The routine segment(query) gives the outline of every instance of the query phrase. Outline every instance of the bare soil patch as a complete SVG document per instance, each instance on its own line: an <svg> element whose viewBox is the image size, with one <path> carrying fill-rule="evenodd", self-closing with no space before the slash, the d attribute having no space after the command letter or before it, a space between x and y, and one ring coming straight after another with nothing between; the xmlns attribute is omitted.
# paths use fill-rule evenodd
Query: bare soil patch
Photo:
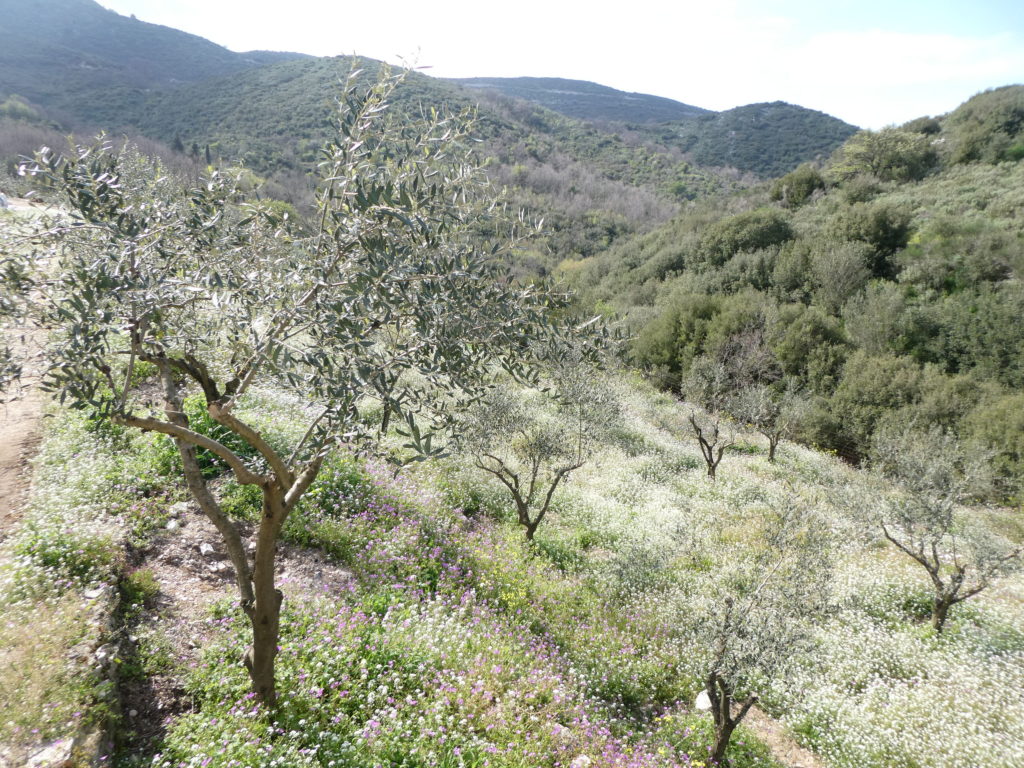
<svg viewBox="0 0 1024 768"><path fill-rule="evenodd" d="M27 360L18 392L8 393L0 402L0 542L5 539L20 518L20 511L27 497L32 473L31 460L37 452L41 438L41 423L44 399L38 388L40 364L38 359L30 354L37 346L38 334L23 333L17 328L9 328L4 334L4 341L9 344L16 355Z"/></svg>
<svg viewBox="0 0 1024 768"><path fill-rule="evenodd" d="M4 540L20 517L20 509L25 500L30 483L31 473L30 461L38 449L41 434L40 425L42 410L42 399L32 388L24 397L0 406L0 486L0 541Z"/></svg>
<svg viewBox="0 0 1024 768"><path fill-rule="evenodd" d="M748 713L742 722L750 729L767 745L774 758L789 768L825 768L825 764L813 753L797 744L787 732L782 724L755 706Z"/></svg>
<svg viewBox="0 0 1024 768"><path fill-rule="evenodd" d="M210 620L210 608L219 601L238 599L234 573L219 534L207 518L190 505L179 503L172 507L172 518L165 529L153 538L137 567L150 569L159 584L159 592L152 604L146 609L127 640L125 651L131 654L136 637L145 633L155 634L167 642L171 665L168 671L121 681L122 711L125 717L125 749L134 754L150 755L157 750L169 724L175 715L194 710L194 703L184 689L184 675L199 663L201 652L209 640L214 623ZM301 548L281 543L278 547L278 585L284 594L286 603L334 593L344 588L353 575L318 550ZM242 526L243 539L251 552L253 526Z"/></svg>

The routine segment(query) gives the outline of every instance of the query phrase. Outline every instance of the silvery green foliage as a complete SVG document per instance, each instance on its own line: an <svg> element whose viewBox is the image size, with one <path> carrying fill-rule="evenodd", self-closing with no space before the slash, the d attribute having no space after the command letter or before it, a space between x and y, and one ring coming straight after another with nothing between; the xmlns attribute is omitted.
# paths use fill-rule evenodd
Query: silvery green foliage
<svg viewBox="0 0 1024 768"><path fill-rule="evenodd" d="M710 412L717 413L725 409L734 390L733 382L725 365L710 356L705 355L695 358L681 384L682 395L689 401L696 403Z"/></svg>
<svg viewBox="0 0 1024 768"><path fill-rule="evenodd" d="M569 324L553 320L565 299L544 289L514 286L501 265L501 252L517 239L469 148L470 116L435 113L418 120L401 119L388 106L401 77L385 76L366 89L354 77L338 102L335 136L321 150L316 221L306 230L294 227L269 206L246 202L236 178L215 173L198 188L187 188L152 161L105 144L75 148L65 157L43 149L27 170L60 191L74 215L73 225L39 233L52 247L47 272L38 276L34 320L52 335L42 386L94 418L174 437L190 493L223 537L254 640L245 660L257 697L271 707L276 699L274 664L278 646L282 593L275 587L275 544L289 515L317 477L330 450L342 441L371 449L391 414L403 422L408 448L421 458L440 454L432 434L452 428L458 413L485 393L496 369L528 377L536 347L555 346L573 331ZM250 563L237 526L223 513L198 464L196 448L207 449L228 465L240 484L258 486L263 498L255 551ZM288 446L272 445L266 434L235 411L242 398L259 383L299 397L309 403L305 434ZM202 433L185 412L184 397L201 391L208 416L221 427L218 440ZM375 430L358 411L367 400L379 402L384 422ZM138 362L157 370L159 394L139 375ZM481 230L496 232L494 244L481 245Z"/></svg>
<svg viewBox="0 0 1024 768"><path fill-rule="evenodd" d="M788 666L810 639L814 619L827 612L832 564L833 543L825 522L806 500L777 496L761 506L747 508L742 514L719 519L688 543L694 558L706 563L704 577L695 582L685 604L680 607L683 623L701 640L698 665L702 680L712 671L728 680L739 691L747 691L760 682L786 673Z"/></svg>
<svg viewBox="0 0 1024 768"><path fill-rule="evenodd" d="M230 405L259 378L296 392L323 408L299 454L311 456L330 441L369 438L356 415L359 399L374 398L406 424L411 446L425 455L435 451L420 422L439 428L451 425L451 411L480 394L486 366L497 357L513 370L527 364L531 339L553 328L545 310L560 303L559 296L503 283L496 255L509 241L481 249L470 230L482 220L501 218L468 146L469 115L434 115L420 122L403 122L389 113L389 100L399 78L387 78L364 93L351 86L339 101L336 136L322 151L317 221L313 233L302 235L258 203L244 203L232 177L215 173L196 190L183 186L155 162L105 145L78 148L71 158L44 150L29 169L61 189L75 213L77 226L62 231L62 247L41 324L64 330L50 352L55 362L45 381L64 400L102 416L145 410L145 401L128 370L136 360L167 359L178 372L196 380L208 398ZM452 397L436 398L439 387Z"/></svg>
<svg viewBox="0 0 1024 768"><path fill-rule="evenodd" d="M941 632L950 607L967 599L988 587L995 579L1022 567L1022 548L1014 546L962 512L959 505L990 485L985 455L965 449L954 436L935 429L926 432L889 428L878 431L873 444L872 468L877 477L897 483L898 490L886 493L876 489L862 494L858 504L867 510L869 519L881 528L886 539L926 570L933 585L934 597L932 624Z"/></svg>
<svg viewBox="0 0 1024 768"><path fill-rule="evenodd" d="M31 257L24 252L24 243L19 242L23 235L12 217L5 217L0 223L0 329L9 328L9 335L18 332L14 326L22 312L24 299L31 286L30 271ZM0 348L0 393L5 392L20 378L22 363L14 353L9 343L5 342Z"/></svg>
<svg viewBox="0 0 1024 768"><path fill-rule="evenodd" d="M705 578L696 579L680 607L681 620L697 649L690 661L695 677L702 681L710 702L716 733L711 758L720 763L733 732L766 687L791 675L801 652L810 649L814 619L822 616L828 608L832 545L824 522L806 500L780 496L745 511L743 515L723 516L691 541L691 559L700 564Z"/></svg>
<svg viewBox="0 0 1024 768"><path fill-rule="evenodd" d="M559 485L589 460L601 437L620 415L617 399L594 367L592 351L575 344L555 349L553 357L549 350L547 371L539 389L525 390L508 385L496 388L465 414L459 429L461 450L475 457L475 466L495 477L506 487L515 502L518 518L530 540L548 511Z"/></svg>
<svg viewBox="0 0 1024 768"><path fill-rule="evenodd" d="M769 460L774 461L776 448L781 439L790 435L806 417L809 407L809 401L795 389L789 388L782 391L764 384L757 384L745 388L733 395L730 400L729 410L737 419L752 426L769 440Z"/></svg>

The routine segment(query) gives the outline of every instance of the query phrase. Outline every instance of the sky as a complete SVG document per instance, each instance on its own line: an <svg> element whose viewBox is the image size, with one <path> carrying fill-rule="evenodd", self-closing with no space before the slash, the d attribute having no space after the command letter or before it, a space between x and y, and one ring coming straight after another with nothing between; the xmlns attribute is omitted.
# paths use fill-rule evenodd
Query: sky
<svg viewBox="0 0 1024 768"><path fill-rule="evenodd" d="M876 129L922 116L946 113L980 90L1024 81L1024 4L1019 0L758 0L633 0L621 2L519 0L502 4L480 0L388 0L384 2L333 0L99 0L100 4L128 16L194 33L234 50L286 50L326 56L354 53L395 63L412 63L437 77L560 77L592 81L622 90L647 93L718 111L746 104L780 100L819 110L861 127Z"/></svg>

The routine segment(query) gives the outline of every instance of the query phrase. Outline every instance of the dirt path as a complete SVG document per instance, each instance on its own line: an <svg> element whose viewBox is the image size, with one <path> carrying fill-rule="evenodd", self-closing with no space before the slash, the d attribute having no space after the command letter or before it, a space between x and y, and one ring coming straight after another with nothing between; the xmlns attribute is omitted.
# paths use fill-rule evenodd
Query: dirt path
<svg viewBox="0 0 1024 768"><path fill-rule="evenodd" d="M37 451L41 436L41 419L44 399L38 390L38 360L35 365L31 360L26 367L20 395L14 398L6 397L7 402L0 401L0 483L0 541L4 540L18 520L31 480L31 460ZM23 335L16 328L5 332L5 339L20 357L27 354L39 339ZM9 197L8 202L19 217L27 219L53 210L36 206L23 199Z"/></svg>
<svg viewBox="0 0 1024 768"><path fill-rule="evenodd" d="M773 757L788 768L825 768L825 764L813 753L797 744L779 721L771 717L757 707L753 707L744 719L743 724L756 733L759 738L768 746Z"/></svg>
<svg viewBox="0 0 1024 768"><path fill-rule="evenodd" d="M132 625L123 650L130 654L138 654L138 636L160 636L174 662L166 670L122 681L120 692L123 712L126 716L122 737L125 750L140 755L150 755L163 737L171 717L192 709L193 703L183 687L183 671L196 665L213 629L219 623L210 617L210 607L219 600L237 600L237 589L222 539L210 521L190 504L178 503L170 507L171 518L164 530L155 535L145 551L140 552L136 568L150 571L159 593ZM310 600L319 595L331 595L347 588L351 573L319 551L281 543L278 547L278 585L288 601ZM243 524L239 527L250 552L254 543L252 526Z"/></svg>
<svg viewBox="0 0 1024 768"><path fill-rule="evenodd" d="M34 456L40 441L40 422L42 410L42 400L35 388L30 388L25 396L2 406L0 426L0 541L4 540L20 517L20 509L25 500L31 477L30 459Z"/></svg>

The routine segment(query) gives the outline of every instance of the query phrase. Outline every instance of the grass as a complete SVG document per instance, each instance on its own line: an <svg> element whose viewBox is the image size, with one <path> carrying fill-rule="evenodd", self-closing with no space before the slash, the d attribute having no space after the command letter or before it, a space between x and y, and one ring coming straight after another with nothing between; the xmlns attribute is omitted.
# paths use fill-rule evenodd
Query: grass
<svg viewBox="0 0 1024 768"><path fill-rule="evenodd" d="M706 763L710 718L689 711L700 684L701 639L691 625L720 567L718 545L727 540L734 556L760 545L751 518L787 493L809 500L828 521L838 564L833 585L835 609L814 627L814 641L775 682L757 682L766 706L833 766L971 766L984 753L993 765L1024 766L1024 709L1014 696L1024 685L1024 585L1019 575L954 610L947 632L937 637L927 626L928 585L912 564L874 539L843 501L856 489L856 473L829 456L785 443L773 466L757 436L743 436L747 451L726 455L717 482L709 482L676 403L633 382L619 382L625 421L592 463L572 477L530 546L512 517L506 492L459 457L394 476L391 468L339 454L329 464L285 527L286 541L319 549L354 572L354 581L318 599L286 604L279 672L283 705L272 719L254 705L239 658L249 632L235 604L218 604L209 621L209 643L198 666L182 670L164 638L140 625L126 674L185 676L196 711L174 718L154 766L296 765L486 766L696 766ZM175 494L159 476L159 452L129 436L92 433L63 416L40 460L42 484L34 506L65 522L64 505L44 506L43 499L69 498L106 526L82 527L101 538L112 520L141 522ZM40 673L21 684L38 694L4 693L25 702L15 720L22 729L52 700L52 732L96 698L86 678L61 678L51 671L75 636L25 630L9 621L4 643ZM33 551L22 554L18 596L4 616L20 617L43 599L30 585L49 581L65 585L52 601L55 627L78 627L81 585L98 576L71 568L66 556L51 564ZM128 608L145 605L156 589L151 574L75 547L102 578L118 578ZM301 406L261 393L248 405L282 443L294 438ZM216 482L224 509L235 519L251 521L259 514L259 490L224 479ZM64 495L45 490L59 463L91 441L94 453L83 455L92 479L69 474ZM752 732L739 732L730 749L734 767L774 765ZM1013 529L1005 512L990 512L993 525Z"/></svg>
<svg viewBox="0 0 1024 768"><path fill-rule="evenodd" d="M101 716L96 703L98 682L88 663L92 620L88 603L83 602L78 595L71 593L4 605L0 633L0 667L5 671L0 677L0 744L39 743L65 735ZM83 655L69 660L73 648Z"/></svg>

